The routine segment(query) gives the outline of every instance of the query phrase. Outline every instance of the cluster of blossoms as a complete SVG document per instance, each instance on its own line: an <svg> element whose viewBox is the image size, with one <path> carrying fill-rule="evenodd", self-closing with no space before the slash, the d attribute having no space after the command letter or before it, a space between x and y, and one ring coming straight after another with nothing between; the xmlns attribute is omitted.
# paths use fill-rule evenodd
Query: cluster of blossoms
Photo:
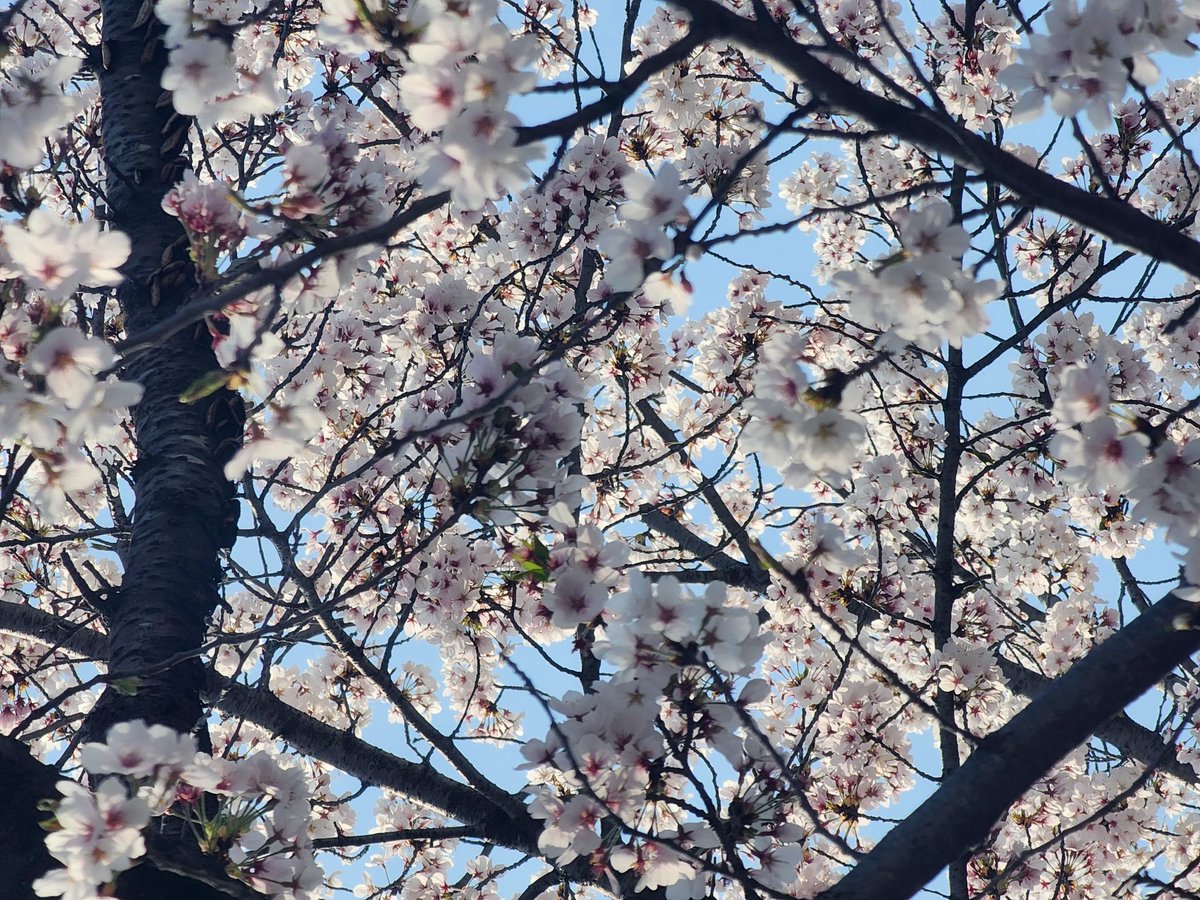
<svg viewBox="0 0 1200 900"><path fill-rule="evenodd" d="M279 206L279 214L288 219L305 219L321 224L334 220L338 231L368 227L386 218L387 210L384 200L387 169L376 161L364 157L338 126L328 125L293 142L284 155L284 196ZM341 286L340 282L322 286L320 296L334 296ZM327 278L337 276L337 266L330 266L321 274ZM342 268L354 260L351 255L340 259Z"/></svg>
<svg viewBox="0 0 1200 900"><path fill-rule="evenodd" d="M1158 79L1158 68L1149 57L1156 52L1189 54L1195 51L1188 38L1196 31L1200 7L1189 0L1149 0L1132 4L1111 0L1087 0L1081 9L1077 0L1055 0L1044 19L1047 33L1031 35L1029 48L1021 51L1021 62L1004 69L1001 80L1021 96L1011 113L1016 121L1040 115L1047 98L1057 116L1070 117L1084 109L1095 128L1104 128L1108 124L1112 107L1120 103L1130 81L1145 87Z"/></svg>
<svg viewBox="0 0 1200 900"><path fill-rule="evenodd" d="M958 347L965 338L980 333L988 324L984 307L999 294L1000 284L992 280L979 281L963 270L962 258L971 244L963 226L953 221L953 211L945 200L933 200L916 210L896 212L902 250L879 262L873 272L863 266L843 273L833 280L840 294L848 300L850 317L868 327L874 326L906 343L924 344L942 339Z"/></svg>
<svg viewBox="0 0 1200 900"><path fill-rule="evenodd" d="M743 434L763 460L774 467L787 479L800 479L812 473L848 472L866 438L865 420L853 410L857 392L852 384L848 390L835 383L834 391L820 390L811 385L798 363L804 351L805 338L794 332L781 332L771 339L761 348L754 383L754 395L746 401L745 408L748 418Z"/></svg>
<svg viewBox="0 0 1200 900"><path fill-rule="evenodd" d="M215 758L196 751L194 739L164 727L136 721L114 725L104 743L87 743L79 750L82 768L100 779L94 791L71 780L58 783L64 798L55 805L46 847L62 865L34 883L36 895L74 900L93 900L102 889L146 853L146 830L153 818L167 814L182 819L204 853L227 855L228 871L262 893L288 900L305 900L322 882L324 874L313 858L308 832L311 807L302 770L282 768L272 757L262 752L239 760Z"/></svg>
<svg viewBox="0 0 1200 900"><path fill-rule="evenodd" d="M25 304L9 306L0 317L0 351L4 367L0 374L0 433L24 446L39 461L31 481L36 486L31 499L44 518L58 518L66 511L66 497L92 487L99 475L79 449L84 442L108 444L119 442L118 418L143 395L141 387L108 374L117 357L104 339L81 332L76 325L63 323L70 298L83 288L97 291L122 281L118 268L130 254L130 240L119 231L102 231L96 218L71 223L45 206L37 206L22 220L0 224L0 280L19 284ZM42 84L44 113L26 110L31 119L5 134L37 134L43 123L75 107L54 88ZM71 75L75 66L56 64L45 71L29 70L24 76L34 83Z"/></svg>
<svg viewBox="0 0 1200 900"><path fill-rule="evenodd" d="M251 228L244 208L237 202L230 187L217 181L200 181L194 172L188 172L162 199L162 208L179 220L186 230L200 280L215 281L221 268L222 257L239 247ZM250 346L249 338L238 347Z"/></svg>
<svg viewBox="0 0 1200 900"><path fill-rule="evenodd" d="M685 769L696 762L690 755L711 748L736 767L745 767L756 746L754 738L745 738L730 693L734 679L751 675L771 637L761 634L754 612L731 604L725 586L715 582L700 597L684 589L676 579L667 576L654 582L637 572L631 575L628 590L613 598L604 613L604 635L595 645L595 653L614 671L588 695L570 694L552 705L564 717L543 741L532 740L523 745L534 796L531 813L546 822L538 846L562 865L582 856L591 856L594 864L637 875L634 891L669 887L668 897L685 899L705 896L706 882L700 861L722 845L704 821L682 823L672 814L670 801L685 789L680 777L663 775L664 762L674 754ZM610 818L645 836L625 844L605 845L596 828ZM753 679L743 686L735 703L744 707L765 697L765 683ZM645 791L653 784L664 799L661 811L644 805ZM779 879L760 871L764 884L785 885L796 879L794 867L789 878ZM668 741L653 725L660 715L668 726ZM753 801L735 790L737 802L753 807ZM775 848L779 834L766 842ZM757 833L745 835L753 846Z"/></svg>
<svg viewBox="0 0 1200 900"><path fill-rule="evenodd" d="M24 168L36 165L43 158L45 141L53 136L84 107L85 99L80 93L67 93L64 88L78 70L81 60L75 56L55 57L45 54L37 54L25 58L9 55L5 58L0 85L0 160L10 166Z"/></svg>
<svg viewBox="0 0 1200 900"><path fill-rule="evenodd" d="M1011 104L1011 94L1000 86L998 76L1015 62L1021 37L1016 23L1009 10L990 0L972 6L973 27L969 35L961 26L967 16L966 4L948 4L928 30L932 40L927 44L926 53L931 67L943 75L937 84L937 95L949 111L961 117L973 128L990 131L1002 116L1002 110Z"/></svg>
<svg viewBox="0 0 1200 900"><path fill-rule="evenodd" d="M1148 457L1149 439L1145 432L1139 432L1128 422L1123 423L1112 415L1110 409L1110 374L1102 361L1076 363L1062 371L1057 380L1052 414L1058 429L1051 445L1052 453L1068 462L1063 477L1095 492L1113 488L1121 492L1127 491L1141 475L1142 465Z"/></svg>
<svg viewBox="0 0 1200 900"><path fill-rule="evenodd" d="M645 684L652 684L671 674L662 664L701 665L707 661L729 675L744 675L751 671L771 637L759 633L757 617L750 610L729 604L725 585L718 582L708 587L701 597L683 589L677 579L667 576L655 582L637 572L631 574L628 590L614 598L610 604L603 640L596 644L597 655L615 667L615 684L634 679L646 679Z"/></svg>
<svg viewBox="0 0 1200 900"><path fill-rule="evenodd" d="M16 270L0 273L4 277L21 276L25 283L53 301L62 302L76 292L81 285L98 286L119 284L122 278L117 268L128 258L131 248L129 238L118 232L102 232L95 218L79 223L66 222L45 207L32 210L24 224L6 223L2 229L7 262Z"/></svg>
<svg viewBox="0 0 1200 900"><path fill-rule="evenodd" d="M422 410L402 423L403 429L430 431L439 451L439 475L446 480L451 503L472 506L472 513L502 526L537 518L536 507L559 499L573 506L584 484L581 478L564 476L559 467L578 443L581 418L578 408L583 384L574 371L558 362L548 362L539 369L526 368L540 357L536 340L496 335L489 348L479 348L464 369L464 377L474 391L453 414L455 421L447 424L448 410ZM469 424L463 435L462 423Z"/></svg>
<svg viewBox="0 0 1200 900"><path fill-rule="evenodd" d="M529 174L528 164L541 153L538 147L517 145L517 118L506 109L511 96L527 91L536 81L536 75L527 69L539 56L537 41L532 35L515 36L496 21L497 0L472 0L468 3L454 3L443 0L422 0L409 11L408 26L418 37L404 48L410 64L397 86L412 123L427 134L440 132L438 139L423 146L421 183L432 190L449 188L457 205L473 209L506 191L523 187Z"/></svg>
<svg viewBox="0 0 1200 900"><path fill-rule="evenodd" d="M32 481L35 487L31 500L45 519L60 517L66 508L66 497L95 485L98 473L78 449L83 442L110 443L119 442L118 418L142 397L141 386L103 374L117 359L108 344L68 326L51 327L39 335L39 327L26 315L0 321L0 348L10 371L0 373L0 432L24 446L38 462Z"/></svg>
<svg viewBox="0 0 1200 900"><path fill-rule="evenodd" d="M1142 391L1121 374L1132 366L1116 359L1118 374L1111 373L1102 347L1094 350L1094 357L1073 361L1069 358L1054 371L1052 418L1057 430L1050 444L1051 453L1063 462L1061 477L1091 493L1123 495L1134 501L1130 519L1165 527L1165 539L1184 547L1188 582L1200 583L1200 478L1196 465L1200 458L1200 446L1168 421L1160 422L1155 412L1142 412ZM1126 396L1113 398L1113 384L1124 380ZM1086 321L1080 324L1081 334L1090 330ZM1188 594L1200 597L1198 589L1188 588Z"/></svg>
<svg viewBox="0 0 1200 900"><path fill-rule="evenodd" d="M248 116L259 116L275 112L280 103L273 70L264 60L254 68L239 64L239 54L217 33L240 22L241 12L236 4L218 3L204 4L201 14L192 0L160 0L155 5L155 14L167 27L165 41L170 51L168 65L162 77L162 87L171 92L174 107L180 115L193 117L203 127L239 121Z"/></svg>
<svg viewBox="0 0 1200 900"><path fill-rule="evenodd" d="M553 624L561 628L573 628L593 622L605 608L611 590L619 582L619 571L628 559L628 545L622 540L607 540L599 528L591 524L578 524L565 504L557 503L549 509L548 519L563 538L547 552L544 573L549 580L542 601L551 612Z"/></svg>
<svg viewBox="0 0 1200 900"><path fill-rule="evenodd" d="M164 210L179 219L186 229L201 277L206 280L216 277L219 257L239 246L250 231L244 210L235 202L229 187L219 182L201 182L194 173L189 171L164 197L162 204Z"/></svg>
<svg viewBox="0 0 1200 900"><path fill-rule="evenodd" d="M645 263L654 260L665 260L674 254L672 242L664 230L665 226L679 224L682 218L687 219L684 204L686 193L674 164L664 163L653 177L639 172L629 172L622 180L625 202L620 206L622 223L606 231L601 237L598 247L610 258L604 280L614 291L632 291L643 282Z"/></svg>

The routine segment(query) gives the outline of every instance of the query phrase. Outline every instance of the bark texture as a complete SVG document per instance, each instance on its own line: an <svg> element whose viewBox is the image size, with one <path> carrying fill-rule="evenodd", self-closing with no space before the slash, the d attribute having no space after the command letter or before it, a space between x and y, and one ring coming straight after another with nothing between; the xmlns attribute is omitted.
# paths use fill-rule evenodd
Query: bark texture
<svg viewBox="0 0 1200 900"><path fill-rule="evenodd" d="M49 817L37 807L42 800L58 796L55 788L58 779L54 771L34 758L26 745L3 734L0 738L0 793L3 797L3 813L0 817L0 886L5 887L0 896L14 900L34 897L31 883L55 865L46 848L40 823Z"/></svg>
<svg viewBox="0 0 1200 900"><path fill-rule="evenodd" d="M206 677L198 653L208 619L218 604L219 552L229 541L230 518L236 523L236 501L222 468L232 449L219 427L240 404L240 397L223 390L192 405L181 403L179 397L203 375L219 368L204 328L185 330L131 357L123 376L141 382L146 394L134 412L137 452L134 517L122 586L108 616L110 674L125 680L123 692L109 687L87 722L87 739L101 739L112 724L136 718L185 732L194 731L203 714L199 697ZM162 198L186 168L187 135L192 122L175 114L159 83L166 63L161 24L136 0L103 0L104 67L100 73L108 220L132 239L132 254L122 270L127 279L117 291L128 334L134 339L185 304L197 286L188 239L179 221L162 211Z"/></svg>

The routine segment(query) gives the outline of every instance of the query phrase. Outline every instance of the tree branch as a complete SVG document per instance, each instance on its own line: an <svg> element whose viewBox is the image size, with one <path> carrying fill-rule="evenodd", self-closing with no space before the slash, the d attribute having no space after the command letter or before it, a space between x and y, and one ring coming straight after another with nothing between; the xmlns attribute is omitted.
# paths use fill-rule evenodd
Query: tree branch
<svg viewBox="0 0 1200 900"><path fill-rule="evenodd" d="M942 154L1002 185L1027 202L1052 211L1118 243L1200 278L1200 244L1172 225L1147 215L1128 203L1089 193L1025 162L954 121L950 116L914 101L909 106L878 95L844 78L819 60L814 52L822 49L797 44L778 24L769 19L749 20L709 0L669 0L692 15L694 26L728 39L771 61L830 108L850 112L872 127L931 152Z"/></svg>
<svg viewBox="0 0 1200 900"><path fill-rule="evenodd" d="M891 830L867 856L835 886L819 895L822 900L899 900L913 896L945 866L983 841L996 820L1046 772L1165 675L1200 648L1200 607L1171 594L1089 653L1006 725L982 740L970 757L911 816Z"/></svg>
<svg viewBox="0 0 1200 900"><path fill-rule="evenodd" d="M1161 759L1165 744L1161 736L1156 732L1140 724L1123 712L1105 722L1096 729L1095 736L1114 746L1126 756L1144 765L1150 765ZM1034 702L1056 682L1002 656L997 661L1011 690ZM1188 784L1196 785L1200 780L1195 770L1189 765L1182 763L1172 754L1166 761L1159 764L1157 769Z"/></svg>

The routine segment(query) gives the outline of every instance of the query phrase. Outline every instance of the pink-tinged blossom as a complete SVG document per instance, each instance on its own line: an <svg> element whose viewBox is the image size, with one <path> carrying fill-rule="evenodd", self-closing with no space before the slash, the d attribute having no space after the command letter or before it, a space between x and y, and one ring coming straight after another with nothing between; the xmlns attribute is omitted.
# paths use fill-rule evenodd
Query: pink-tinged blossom
<svg viewBox="0 0 1200 900"><path fill-rule="evenodd" d="M848 473L858 459L858 451L866 439L864 420L848 408L853 393L845 391L835 404L810 387L804 371L798 367L799 345L789 336L781 336L764 346L755 380L755 393L745 404L747 419L743 432L745 443L787 478L801 478L810 473Z"/></svg>
<svg viewBox="0 0 1200 900"><path fill-rule="evenodd" d="M748 610L726 605L725 585L718 583L711 584L700 597L683 590L677 579L669 576L652 583L638 572L630 575L629 590L615 598L610 606L615 621L606 627L605 640L597 643L595 652L632 676L634 669L641 668L651 671L660 663L686 656L689 646L702 653L718 667L730 673L746 673L757 661L770 637L760 636L757 620Z"/></svg>
<svg viewBox="0 0 1200 900"><path fill-rule="evenodd" d="M610 853L610 863L616 871L623 872L631 871L638 876L633 891L653 890L669 886L681 880L690 880L697 870L696 864L685 857L661 844L650 841L641 841L634 845L617 847Z"/></svg>
<svg viewBox="0 0 1200 900"><path fill-rule="evenodd" d="M933 658L933 665L940 689L945 692L960 695L970 693L990 678L995 679L996 662L992 652L988 647L978 645L954 636Z"/></svg>
<svg viewBox="0 0 1200 900"><path fill-rule="evenodd" d="M627 201L620 207L623 223L614 225L600 236L599 247L609 259L605 272L605 283L615 291L632 291L642 284L647 262L667 260L674 252L674 245L663 228L686 218L684 203L685 194L676 169L671 163L662 164L655 177L639 172L628 172L621 181ZM664 275L655 281L647 296L664 293L663 288L673 283Z"/></svg>
<svg viewBox="0 0 1200 900"><path fill-rule="evenodd" d="M195 739L161 725L148 725L140 720L115 724L108 732L104 743L85 743L80 750L80 762L89 773L96 775L118 774L141 778L173 771L177 775L185 764L191 763L196 753Z"/></svg>
<svg viewBox="0 0 1200 900"><path fill-rule="evenodd" d="M1109 375L1104 365L1080 363L1061 372L1054 396L1053 416L1060 426L1069 426L1095 420L1107 412L1110 396Z"/></svg>
<svg viewBox="0 0 1200 900"><path fill-rule="evenodd" d="M653 176L635 171L626 175L622 182L625 201L621 208L622 217L628 221L660 226L675 224L681 216L686 216L684 202L688 195L680 180L676 167L670 163L664 163Z"/></svg>
<svg viewBox="0 0 1200 900"><path fill-rule="evenodd" d="M328 203L320 194L330 174L330 160L324 148L319 143L304 143L291 146L285 154L284 180L285 196L280 211L289 218L300 218L321 213Z"/></svg>
<svg viewBox="0 0 1200 900"><path fill-rule="evenodd" d="M101 886L89 879L76 879L70 870L63 868L55 868L33 881L32 886L35 895L41 897L60 897L64 900L112 900L109 896L99 893Z"/></svg>
<svg viewBox="0 0 1200 900"><path fill-rule="evenodd" d="M219 39L205 35L190 36L170 50L168 65L162 76L162 87L171 92L175 109L182 115L193 116L202 128L273 112L278 108L280 99L267 73L255 73L239 69L229 48Z"/></svg>
<svg viewBox="0 0 1200 900"><path fill-rule="evenodd" d="M1103 490L1110 487L1119 491L1127 489L1133 482L1147 456L1148 441L1144 435L1121 427L1112 417L1105 416L1085 422L1077 428L1059 432L1051 442L1051 452L1068 463L1062 477L1093 490Z"/></svg>
<svg viewBox="0 0 1200 900"><path fill-rule="evenodd" d="M372 21L375 17L387 15L386 5L378 0L363 3L358 0L326 0L321 6L316 34L323 44L335 47L348 54L356 54L384 50L385 44Z"/></svg>
<svg viewBox="0 0 1200 900"><path fill-rule="evenodd" d="M1152 457L1137 473L1128 495L1136 502L1134 513L1160 526L1165 526L1168 539L1183 544L1190 543L1200 532L1200 441L1194 441L1182 446L1171 440L1155 449Z"/></svg>
<svg viewBox="0 0 1200 900"><path fill-rule="evenodd" d="M45 153L45 142L79 112L84 100L78 93L66 93L65 88L84 60L73 55L54 58L40 52L18 61L4 72L4 80L0 82L0 160L16 168L29 168L41 161Z"/></svg>
<svg viewBox="0 0 1200 900"><path fill-rule="evenodd" d="M539 849L556 859L559 864L568 864L581 856L587 856L600 847L601 840L596 828L605 815L605 810L589 798L581 796L575 797L562 804L548 794L538 793L529 811L536 818L543 818L547 821L538 839Z"/></svg>
<svg viewBox="0 0 1200 900"><path fill-rule="evenodd" d="M94 792L74 782L62 781L58 787L64 798L55 808L56 829L46 837L46 847L55 858L63 863L70 880L97 886L111 880L145 852L145 844L141 832L150 822L150 808L142 798L128 796L126 789L117 778L103 780ZM62 884L60 875L50 884ZM43 896L54 896L36 890Z"/></svg>
<svg viewBox="0 0 1200 900"><path fill-rule="evenodd" d="M629 222L611 228L601 236L599 247L609 259L605 272L605 283L617 291L633 291L643 282L645 264L653 260L663 261L673 253L673 244L661 227L653 224L637 222Z"/></svg>
<svg viewBox="0 0 1200 900"><path fill-rule="evenodd" d="M187 37L171 52L169 65L162 78L162 88L173 92L173 102L177 110L183 115L195 115L203 110L205 106L218 96L232 93L237 87L237 74L231 59L228 47L216 38L204 36Z"/></svg>
<svg viewBox="0 0 1200 900"><path fill-rule="evenodd" d="M911 254L922 259L927 268L946 267L946 275L961 268L954 260L963 256L969 248L969 239L963 228L953 222L953 210L947 202L939 200L930 202L917 209L898 212L896 216L899 226L901 245Z"/></svg>
<svg viewBox="0 0 1200 900"><path fill-rule="evenodd" d="M970 244L962 226L954 222L951 207L943 200L935 200L899 219L903 251L882 260L873 272L861 267L838 273L834 281L854 318L890 333L902 341L925 346L944 340L955 346L987 327L986 304L996 297L1001 286L994 280L979 281L963 270L960 258Z"/></svg>
<svg viewBox="0 0 1200 900"><path fill-rule="evenodd" d="M55 328L36 343L28 355L28 365L31 370L43 376L50 391L69 408L79 408L97 386L96 377L99 372L112 366L116 358L110 347L100 339L87 336L74 328Z"/></svg>
<svg viewBox="0 0 1200 900"><path fill-rule="evenodd" d="M524 184L529 172L529 163L539 156L541 151L537 146L517 146L516 118L507 112L498 112L485 107L473 107L465 110L447 125L439 141L422 148L424 162L421 181L430 190L449 189L456 203L468 208L478 206L509 191L515 191Z"/></svg>
<svg viewBox="0 0 1200 900"><path fill-rule="evenodd" d="M11 222L1 227L10 262L32 286L44 290L51 298L61 300L71 295L82 285L117 285L123 280L118 268L130 254L130 239L118 232L110 231L102 232L95 218L76 223L61 219L48 209L41 207L31 212L24 226Z"/></svg>
<svg viewBox="0 0 1200 900"><path fill-rule="evenodd" d="M398 87L405 104L406 111L413 124L429 134L445 127L463 106L465 99L465 75L456 68L440 67L432 70L421 68L406 73L399 81Z"/></svg>
<svg viewBox="0 0 1200 900"><path fill-rule="evenodd" d="M647 276L642 284L642 293L652 303L661 304L665 312L671 315L687 316L694 294L694 287L684 274L680 274L677 278L665 272L654 272Z"/></svg>
<svg viewBox="0 0 1200 900"><path fill-rule="evenodd" d="M31 490L31 499L42 515L49 519L61 518L67 512L67 495L73 495L91 488L96 484L100 476L94 464L76 450L44 450L38 453L39 466L34 467L26 481Z"/></svg>
<svg viewBox="0 0 1200 900"><path fill-rule="evenodd" d="M543 601L552 612L552 621L558 628L570 628L591 622L601 613L608 596L608 589L603 585L595 584L590 574L583 569L569 569L556 575L552 584L548 586Z"/></svg>
<svg viewBox="0 0 1200 900"><path fill-rule="evenodd" d="M211 242L218 252L224 252L237 246L248 232L243 210L234 203L230 187L221 182L201 182L194 172L187 171L183 177L165 196L162 203L164 210L181 220L193 240L199 239Z"/></svg>
<svg viewBox="0 0 1200 900"><path fill-rule="evenodd" d="M800 433L796 437L792 460L806 470L814 472L848 472L856 458L856 453L866 440L866 431L860 416L837 409L821 409L803 422Z"/></svg>
<svg viewBox="0 0 1200 900"><path fill-rule="evenodd" d="M1042 29L1030 37L1030 46L1021 52L1021 61L1000 73L1004 83L1021 97L1011 112L1015 121L1022 121L1039 115L1047 98L1055 114L1066 118L1085 110L1093 126L1101 130L1111 123L1111 110L1124 96L1130 77L1138 84L1149 85L1158 79L1158 68L1149 57L1159 51L1184 54L1194 51L1187 39L1196 29L1195 19L1183 14L1174 2L1126 4L1115 0L1088 0L1081 9L1077 0L1055 0L1042 21Z"/></svg>

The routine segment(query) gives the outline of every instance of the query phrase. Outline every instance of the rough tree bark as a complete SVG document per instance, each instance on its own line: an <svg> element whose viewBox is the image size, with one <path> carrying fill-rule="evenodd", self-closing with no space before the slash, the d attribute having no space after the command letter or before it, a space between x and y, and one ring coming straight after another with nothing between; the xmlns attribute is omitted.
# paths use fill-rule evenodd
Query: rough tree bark
<svg viewBox="0 0 1200 900"><path fill-rule="evenodd" d="M196 731L203 714L200 697L206 675L197 655L208 619L218 604L219 554L236 512L233 487L223 475L223 465L240 436L239 397L225 389L190 405L179 398L200 377L218 368L205 327L185 330L132 357L124 375L141 383L146 393L134 413L137 452L134 518L122 585L107 611L111 675L136 679L132 691L106 690L85 727L88 739L101 739L112 724L136 718L186 732ZM108 220L132 239L132 254L122 270L127 279L116 291L129 336L134 340L185 304L197 284L187 236L179 221L162 210L161 200L186 168L185 152L191 121L175 114L159 83L167 60L162 25L141 0L104 0L100 79Z"/></svg>

